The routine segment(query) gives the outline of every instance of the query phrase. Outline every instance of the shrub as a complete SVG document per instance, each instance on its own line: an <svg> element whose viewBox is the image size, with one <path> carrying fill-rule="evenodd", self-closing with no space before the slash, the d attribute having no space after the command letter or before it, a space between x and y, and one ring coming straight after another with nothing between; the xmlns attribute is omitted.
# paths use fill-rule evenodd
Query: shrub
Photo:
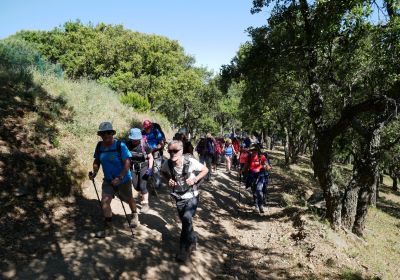
<svg viewBox="0 0 400 280"><path fill-rule="evenodd" d="M146 98L135 92L128 92L128 93L121 96L120 99L123 104L126 104L133 107L134 108L139 111L144 112L149 110L151 106L149 102Z"/></svg>

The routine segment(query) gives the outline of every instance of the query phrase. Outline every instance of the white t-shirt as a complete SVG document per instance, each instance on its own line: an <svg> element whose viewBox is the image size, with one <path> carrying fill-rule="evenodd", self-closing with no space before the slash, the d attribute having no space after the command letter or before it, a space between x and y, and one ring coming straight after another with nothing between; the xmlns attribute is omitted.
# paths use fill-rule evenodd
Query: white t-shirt
<svg viewBox="0 0 400 280"><path fill-rule="evenodd" d="M174 167L174 174L176 181L178 185L179 186L175 187L175 191L180 192L181 192L187 189L186 179L182 176L182 175L184 164L182 164L182 165L178 167ZM204 165L202 164L197 160L191 157L189 159L189 166L187 174L187 178L189 179L193 179L197 176L195 172L200 172L203 168ZM164 174L169 174L170 170L168 164L168 160L163 163L163 165L160 171Z"/></svg>

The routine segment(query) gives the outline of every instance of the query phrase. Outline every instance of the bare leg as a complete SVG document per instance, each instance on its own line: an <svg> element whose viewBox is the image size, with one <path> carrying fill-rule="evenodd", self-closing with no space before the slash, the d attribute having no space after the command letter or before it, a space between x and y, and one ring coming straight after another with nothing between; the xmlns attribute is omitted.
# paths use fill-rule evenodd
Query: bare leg
<svg viewBox="0 0 400 280"><path fill-rule="evenodd" d="M145 193L147 194L142 194L142 203L148 203L149 201L149 193Z"/></svg>
<svg viewBox="0 0 400 280"><path fill-rule="evenodd" d="M134 197L130 197L130 200L129 198L128 203L132 212L137 212L137 209L136 204L133 198Z"/></svg>
<svg viewBox="0 0 400 280"><path fill-rule="evenodd" d="M112 197L108 195L104 195L102 198L101 205L102 205L103 213L105 218L111 218L112 216L112 212L110 204L111 204Z"/></svg>

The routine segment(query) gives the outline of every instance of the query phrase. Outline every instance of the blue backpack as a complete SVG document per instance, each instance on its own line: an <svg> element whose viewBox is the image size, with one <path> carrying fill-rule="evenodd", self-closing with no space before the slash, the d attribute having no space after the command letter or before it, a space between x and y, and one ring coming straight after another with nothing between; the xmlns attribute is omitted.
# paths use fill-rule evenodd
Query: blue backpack
<svg viewBox="0 0 400 280"><path fill-rule="evenodd" d="M206 150L207 154L214 155L215 151L215 146L214 142L211 139L207 139L206 146Z"/></svg>

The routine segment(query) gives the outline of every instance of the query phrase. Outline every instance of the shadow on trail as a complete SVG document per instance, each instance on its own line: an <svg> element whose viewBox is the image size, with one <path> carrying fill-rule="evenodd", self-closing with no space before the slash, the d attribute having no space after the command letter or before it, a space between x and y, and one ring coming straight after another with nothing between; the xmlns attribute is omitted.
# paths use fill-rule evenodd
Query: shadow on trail
<svg viewBox="0 0 400 280"><path fill-rule="evenodd" d="M206 279L225 279L229 277L264 279L274 274L283 279L290 279L289 271L269 266L280 253L267 250L260 252L266 259L261 266L254 266L260 256L254 254L254 248L241 244L239 239L233 235L235 228L229 229L237 215L236 200L236 182L216 177L216 186L204 186L193 225L199 237L199 248L186 266L175 263L174 254L178 246L180 222L166 190L159 191L159 199L151 198L152 212L140 215L141 227L135 231L135 238L131 237L124 215L115 215L113 221L117 232L113 236L103 239L92 238L91 234L102 227L103 220L97 199L82 198L74 187L79 186L86 174L74 167L73 154L55 156L51 152L58 144L57 122L68 122L72 120L71 110L63 99L53 97L30 80L21 81L1 79L0 114L2 121L0 125L0 178L2 186L0 196L1 207L0 212L0 258L1 278L8 279L85 279L175 279L179 278ZM273 193L279 199L279 192Z"/></svg>
<svg viewBox="0 0 400 280"><path fill-rule="evenodd" d="M378 198L376 206L377 206L377 208L386 213L390 215L395 218L400 219L400 204L393 201L385 198L381 196L381 197Z"/></svg>
<svg viewBox="0 0 400 280"><path fill-rule="evenodd" d="M13 278L17 276L21 268L39 259L49 262L53 258L60 258L58 265L66 270L67 264L62 261L61 249L57 240L57 227L53 222L55 205L52 199L66 197L77 190L72 187L78 185L83 176L82 172L73 165L74 154L54 155L50 153L58 144L58 134L57 123L71 121L72 117L64 99L53 97L42 88L34 83L30 74L25 75L7 70L0 65L0 127L0 180L1 184L0 197L0 247L0 268L2 272L0 278Z"/></svg>

